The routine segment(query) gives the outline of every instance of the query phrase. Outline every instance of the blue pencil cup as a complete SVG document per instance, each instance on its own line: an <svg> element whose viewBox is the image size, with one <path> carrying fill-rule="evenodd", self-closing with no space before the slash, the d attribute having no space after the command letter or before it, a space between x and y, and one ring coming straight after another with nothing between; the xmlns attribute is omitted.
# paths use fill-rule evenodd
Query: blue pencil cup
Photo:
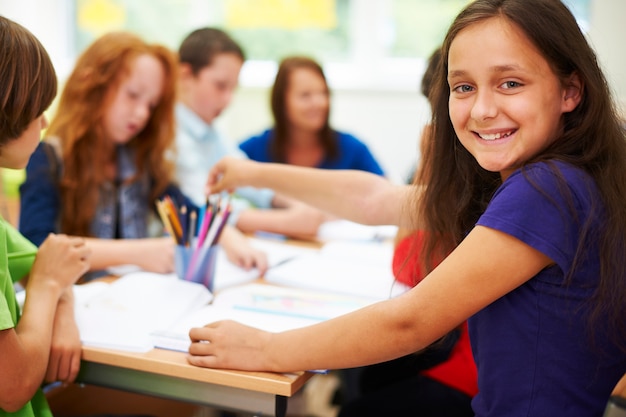
<svg viewBox="0 0 626 417"><path fill-rule="evenodd" d="M175 252L175 271L179 279L203 284L212 292L213 292L218 246L216 245L201 248L197 250L194 246L190 246L176 245Z"/></svg>

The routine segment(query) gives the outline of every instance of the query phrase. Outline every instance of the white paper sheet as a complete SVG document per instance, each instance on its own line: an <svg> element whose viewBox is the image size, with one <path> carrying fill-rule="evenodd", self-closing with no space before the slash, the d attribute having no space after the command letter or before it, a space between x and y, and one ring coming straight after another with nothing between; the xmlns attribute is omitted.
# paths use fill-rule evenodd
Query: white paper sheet
<svg viewBox="0 0 626 417"><path fill-rule="evenodd" d="M187 352L190 342L188 334L191 327L201 327L212 322L229 319L268 331L278 332L307 326L351 312L376 302L374 299L302 290L263 284L247 284L222 291L216 296L212 304L198 309L170 326L156 331L151 334L155 347Z"/></svg>
<svg viewBox="0 0 626 417"><path fill-rule="evenodd" d="M213 295L202 285L180 280L174 275L165 275L143 272L136 272L124 276L109 284L101 282L75 286L75 313L81 339L84 345L140 352L150 350L153 346L149 334L156 329L170 324L211 301Z"/></svg>

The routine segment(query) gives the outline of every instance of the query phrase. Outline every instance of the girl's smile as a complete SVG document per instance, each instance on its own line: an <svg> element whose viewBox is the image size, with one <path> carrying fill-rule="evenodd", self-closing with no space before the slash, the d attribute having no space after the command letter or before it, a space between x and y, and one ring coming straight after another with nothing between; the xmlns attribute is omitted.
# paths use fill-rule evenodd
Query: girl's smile
<svg viewBox="0 0 626 417"><path fill-rule="evenodd" d="M498 141L502 139L503 140L511 137L515 132L515 130L509 130L507 131L497 131L493 133L487 132L474 132L482 139L488 141Z"/></svg>

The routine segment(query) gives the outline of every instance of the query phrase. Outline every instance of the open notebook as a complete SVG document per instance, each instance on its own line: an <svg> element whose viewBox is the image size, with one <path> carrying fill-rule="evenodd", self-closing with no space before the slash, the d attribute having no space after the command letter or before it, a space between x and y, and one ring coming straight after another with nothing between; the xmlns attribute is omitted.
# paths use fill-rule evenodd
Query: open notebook
<svg viewBox="0 0 626 417"><path fill-rule="evenodd" d="M248 284L230 288L219 293L210 305L206 305L187 315L181 319L151 334L155 347L187 352L190 342L188 334L191 327L200 327L212 322L228 319L233 320L268 331L278 332L307 326L345 314L379 301L376 299L305 290L262 284Z"/></svg>
<svg viewBox="0 0 626 417"><path fill-rule="evenodd" d="M265 277L267 282L275 285L249 284L258 277L258 271L244 271L229 263L223 254L218 261L215 298L203 285L180 280L173 274L164 275L140 271L128 272L112 284L99 282L76 286L76 315L83 344L93 346L140 352L149 350L155 346L186 351L190 342L188 336L189 329L222 319L232 319L270 331L280 331L308 325L340 315L403 292L405 288L394 282L391 272L392 246L378 242L342 242L328 243L320 250L307 249L277 242L254 241L254 245L267 252L270 267Z"/></svg>
<svg viewBox="0 0 626 417"><path fill-rule="evenodd" d="M149 335L153 331L166 328L171 324L204 306L209 304L214 296L202 285L180 280L173 274L166 275L146 272L130 265L111 269L112 274L120 275L119 279L111 283L103 282L96 282L74 286L76 317L83 345L139 352L151 350L153 342ZM224 252L220 249L217 260L215 288L218 291L250 282L259 278L259 273L257 269L245 270L229 262ZM267 253L269 266L273 267L307 253L311 250L276 242L251 239L251 244Z"/></svg>
<svg viewBox="0 0 626 417"><path fill-rule="evenodd" d="M75 286L75 314L80 334L81 340L84 345L138 352L147 351L153 347L149 334L156 329L174 322L211 301L213 296L203 285L181 280L173 274L165 275L143 272L132 272L111 283L98 282Z"/></svg>

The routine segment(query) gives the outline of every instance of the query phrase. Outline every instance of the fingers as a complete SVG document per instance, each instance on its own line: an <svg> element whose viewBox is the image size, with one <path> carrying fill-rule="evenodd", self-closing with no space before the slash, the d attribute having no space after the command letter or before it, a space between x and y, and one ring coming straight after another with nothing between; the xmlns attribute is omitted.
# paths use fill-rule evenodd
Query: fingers
<svg viewBox="0 0 626 417"><path fill-rule="evenodd" d="M254 251L254 252L242 254L237 258L237 265L245 270L249 270L255 267L259 270L260 276L267 270L268 264L266 255L262 252L258 251Z"/></svg>
<svg viewBox="0 0 626 417"><path fill-rule="evenodd" d="M77 353L72 351L72 352L53 354L50 357L47 370L46 369L45 381L50 383L52 382L61 381L66 383L73 382L77 377L80 367L80 352Z"/></svg>
<svg viewBox="0 0 626 417"><path fill-rule="evenodd" d="M242 269L249 270L252 268L254 264L254 260L252 256L247 255L243 255L238 258L237 262L238 266L242 268Z"/></svg>
<svg viewBox="0 0 626 417"><path fill-rule="evenodd" d="M260 252L256 254L255 259L255 265L259 272L259 276L263 276L267 270L268 268L268 261L267 257L264 253Z"/></svg>
<svg viewBox="0 0 626 417"><path fill-rule="evenodd" d="M208 175L207 181L205 185L205 194L208 196L212 194L217 194L223 190L222 183L221 179L222 179L221 165L219 163L211 169Z"/></svg>
<svg viewBox="0 0 626 417"><path fill-rule="evenodd" d="M217 358L214 353L214 347L209 340L211 333L211 327L216 324L210 324L205 327L199 328L191 328L189 335L192 341L188 349L189 353L187 357L188 362L193 365L202 367L213 368L219 367Z"/></svg>
<svg viewBox="0 0 626 417"><path fill-rule="evenodd" d="M81 359L80 354L76 354L72 355L70 363L67 377L62 381L69 383L74 382L79 372L80 368L80 361Z"/></svg>
<svg viewBox="0 0 626 417"><path fill-rule="evenodd" d="M67 354L62 354L59 358L57 367L56 368L56 373L52 377L52 381L56 380L60 381L64 381L68 378L70 371L71 355Z"/></svg>
<svg viewBox="0 0 626 417"><path fill-rule="evenodd" d="M58 374L60 357L63 355L58 356L54 353L50 355L45 377L45 382L51 383L57 381L57 376Z"/></svg>
<svg viewBox="0 0 626 417"><path fill-rule="evenodd" d="M205 195L217 194L223 191L233 192L236 184L232 184L234 179L232 173L234 170L234 165L237 162L235 158L229 157L224 157L214 165L209 172L205 186Z"/></svg>
<svg viewBox="0 0 626 417"><path fill-rule="evenodd" d="M193 344L194 343L201 343L208 342L210 334L210 328L215 324L209 324L205 326L198 328L191 328L189 332L189 336Z"/></svg>
<svg viewBox="0 0 626 417"><path fill-rule="evenodd" d="M191 365L208 368L219 368L216 356L198 356L188 355L187 360Z"/></svg>

